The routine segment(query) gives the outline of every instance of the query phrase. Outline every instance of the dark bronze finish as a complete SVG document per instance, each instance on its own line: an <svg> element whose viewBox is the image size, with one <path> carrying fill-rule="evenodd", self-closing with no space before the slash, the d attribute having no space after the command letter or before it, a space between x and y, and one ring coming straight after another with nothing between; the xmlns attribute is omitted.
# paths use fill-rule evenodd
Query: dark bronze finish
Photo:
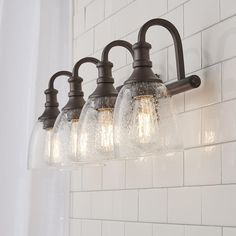
<svg viewBox="0 0 236 236"><path fill-rule="evenodd" d="M43 128L46 129L53 128L55 121L57 117L60 112L58 108L59 104L57 100L57 96L58 90L57 91L54 87L54 80L60 76L65 76L69 77L72 76L72 73L68 71L59 71L52 76L49 81L48 88L44 93L45 93L46 97L45 109L43 113L38 119L39 121L43 122Z"/></svg>
<svg viewBox="0 0 236 236"><path fill-rule="evenodd" d="M101 60L97 65L98 71L99 73L97 81L97 86L95 90L90 96L90 98L101 97L117 97L118 93L118 92L114 87L114 79L112 76L112 69L113 65L109 60L108 58L110 50L114 47L118 46L126 48L131 54L133 58L134 54L133 51L132 46L129 42L122 40L115 40L107 45L103 50L101 58Z"/></svg>
<svg viewBox="0 0 236 236"><path fill-rule="evenodd" d="M91 57L85 57L77 62L74 66L73 68L72 75L69 79L68 81L70 85L70 90L68 94L69 98L68 102L67 103L63 108L62 110L71 110L69 111L75 110L75 113L77 114L71 115L78 118L85 103L84 97L83 99L84 94L82 90L82 85L83 79L78 75L80 66L85 63L90 63L97 64L98 62L99 61L95 58Z"/></svg>
<svg viewBox="0 0 236 236"><path fill-rule="evenodd" d="M175 82L166 84L170 94L173 95L195 88L200 86L201 82L200 78L196 75L190 76L186 78L185 73L183 51L181 38L176 28L173 24L166 20L158 18L149 21L142 26L139 32L138 38L138 42L133 45L134 55L134 60L133 64L134 70L132 74L129 79L124 84L136 82L162 82L153 72L151 68L153 63L150 60L150 56L149 52L151 48L150 44L146 42L146 33L149 28L156 25L161 26L167 29L171 33L174 43L176 60L177 76L177 81Z"/></svg>

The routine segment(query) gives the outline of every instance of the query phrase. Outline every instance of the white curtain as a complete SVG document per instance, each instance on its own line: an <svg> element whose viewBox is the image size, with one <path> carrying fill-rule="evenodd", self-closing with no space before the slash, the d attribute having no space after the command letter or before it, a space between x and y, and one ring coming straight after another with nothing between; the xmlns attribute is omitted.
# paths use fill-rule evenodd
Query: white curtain
<svg viewBox="0 0 236 236"><path fill-rule="evenodd" d="M0 110L0 224L0 235L7 236L47 236L51 235L64 236L67 232L66 220L68 216L68 202L69 198L68 177L65 173L51 172L31 172L27 170L27 148L32 125L42 112L45 99L43 92L47 87L48 78L58 70L71 69L71 1L65 0L0 0ZM61 79L61 81L56 83L56 87L61 91L61 104L65 103L67 86L65 79Z"/></svg>

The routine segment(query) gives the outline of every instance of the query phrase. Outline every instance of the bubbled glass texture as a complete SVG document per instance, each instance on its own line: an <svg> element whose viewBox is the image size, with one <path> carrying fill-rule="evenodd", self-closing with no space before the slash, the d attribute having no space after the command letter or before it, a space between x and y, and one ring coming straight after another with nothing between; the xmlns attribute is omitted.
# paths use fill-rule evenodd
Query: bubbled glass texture
<svg viewBox="0 0 236 236"><path fill-rule="evenodd" d="M114 114L114 144L115 156L116 158L127 159L142 158L150 155L155 156L166 154L172 154L178 151L182 150L182 143L181 134L179 131L175 116L172 110L171 99L168 95L166 86L164 84L155 82L141 82L124 85L119 94L116 102Z"/></svg>
<svg viewBox="0 0 236 236"><path fill-rule="evenodd" d="M70 110L63 110L58 116L53 129L52 141L51 154L51 162L55 166L59 168L72 168L76 162L77 158L77 145L78 137L77 130L79 121L78 116L79 118L80 110L78 109L74 109Z"/></svg>
<svg viewBox="0 0 236 236"><path fill-rule="evenodd" d="M51 162L51 156L50 158L51 152L52 132L52 128L46 129L43 128L43 122L39 121L37 121L32 132L29 145L28 158L28 168L31 169L42 169L50 167L51 165L50 160Z"/></svg>
<svg viewBox="0 0 236 236"><path fill-rule="evenodd" d="M82 110L80 121L78 128L78 161L82 163L86 163L97 164L101 161L111 159L114 157L113 132L113 114L115 102L116 98L112 97L98 97L96 98L89 98Z"/></svg>

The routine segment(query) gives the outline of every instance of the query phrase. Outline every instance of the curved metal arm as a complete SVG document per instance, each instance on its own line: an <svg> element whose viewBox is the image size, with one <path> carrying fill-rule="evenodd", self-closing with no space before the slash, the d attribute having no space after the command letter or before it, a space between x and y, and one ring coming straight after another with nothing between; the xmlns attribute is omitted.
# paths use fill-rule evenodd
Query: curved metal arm
<svg viewBox="0 0 236 236"><path fill-rule="evenodd" d="M129 42L122 40L116 40L110 43L104 48L102 53L101 60L103 62L108 62L108 55L110 51L113 47L120 46L126 48L131 54L134 59L134 52L132 48L132 44L129 43Z"/></svg>
<svg viewBox="0 0 236 236"><path fill-rule="evenodd" d="M76 63L73 68L72 74L74 75L72 76L78 77L78 74L80 66L85 63L92 63L96 65L100 62L98 59L91 57L87 57L83 58Z"/></svg>
<svg viewBox="0 0 236 236"><path fill-rule="evenodd" d="M61 76L65 76L69 77L72 76L72 73L68 71L60 71L51 76L50 80L49 81L48 88L51 89L49 90L54 89L54 82L57 77Z"/></svg>
<svg viewBox="0 0 236 236"><path fill-rule="evenodd" d="M153 19L145 23L141 28L139 32L138 39L139 42L146 42L146 33L149 28L156 25L161 26L165 28L171 33L174 43L176 60L177 76L178 80L184 79L185 78L185 74L184 61L182 43L181 38L178 31L174 25L170 22L164 19L156 18L157 19Z"/></svg>

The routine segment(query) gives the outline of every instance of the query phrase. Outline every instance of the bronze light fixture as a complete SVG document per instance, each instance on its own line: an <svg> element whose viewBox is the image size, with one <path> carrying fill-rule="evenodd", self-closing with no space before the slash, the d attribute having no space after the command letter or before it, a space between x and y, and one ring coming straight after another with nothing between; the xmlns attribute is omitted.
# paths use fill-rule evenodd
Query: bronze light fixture
<svg viewBox="0 0 236 236"><path fill-rule="evenodd" d="M168 21L163 19L157 18L149 21L142 26L139 32L138 38L138 42L132 45L128 42L121 40L117 40L110 43L104 48L100 61L91 57L87 57L82 59L75 64L72 75L68 73L70 86L69 101L57 118L58 110L54 109L54 120L50 126L51 128L54 124L50 149L50 157L54 165L61 169L78 165L76 164L97 163L101 163L103 160L135 158L141 158L159 153L171 154L182 149L181 133L176 123L174 115L171 108L171 96L199 87L201 83L200 79L197 75L185 76L184 60L182 44L180 36L174 25ZM148 29L155 25L166 28L172 36L174 43L176 60L177 76L177 81L165 83L152 71L152 64L149 53L151 46L146 40L146 33ZM126 48L131 54L133 58L133 71L131 75L119 89L119 93L114 87L114 80L112 76L112 69L113 65L109 60L109 53L112 48L118 46ZM94 91L89 97L86 103L83 99L83 93L81 89L81 85L82 79L79 75L79 69L82 64L88 62L95 64L98 70L98 74L97 85ZM55 103L55 97L57 92L54 91L51 100ZM45 121L45 128L47 123L50 123ZM55 116L57 119L55 123Z"/></svg>

